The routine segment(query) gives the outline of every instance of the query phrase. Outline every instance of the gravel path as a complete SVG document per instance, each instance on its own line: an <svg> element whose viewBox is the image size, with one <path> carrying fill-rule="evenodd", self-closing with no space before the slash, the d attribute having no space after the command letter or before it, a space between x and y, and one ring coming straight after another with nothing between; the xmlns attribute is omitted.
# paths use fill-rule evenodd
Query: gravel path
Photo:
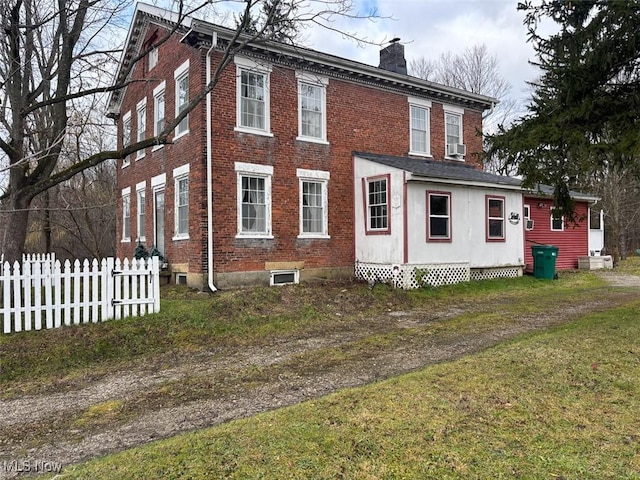
<svg viewBox="0 0 640 480"><path fill-rule="evenodd" d="M634 289L624 288L576 306L563 305L542 315L523 315L504 326L485 331L462 334L444 331L435 335L408 335L408 341L327 369L299 372L288 367L296 359L330 347L347 348L350 343L374 333L362 331L352 334L332 334L261 347L193 354L179 359L174 366L157 371L151 366L142 365L136 369L119 372L93 381L85 387L64 392L24 396L0 402L0 478L13 478L20 475L14 467L10 472L3 462L13 462L12 466L33 465L37 462L55 462L64 466L194 429L210 426L318 397L345 387L357 386L481 350L524 332L556 325L586 313L612 308L638 295ZM151 393L159 386L192 378L209 378L222 375L240 379L235 387L207 398L166 407L150 408L124 421L109 423L87 430L66 420L90 407L112 401L124 403ZM437 314L420 311L392 311L378 319L393 328L419 329L428 323L475 311L491 311L500 305L483 304L459 306ZM266 381L243 385L241 373L250 368L281 372ZM615 286L640 287L640 278L602 273Z"/></svg>

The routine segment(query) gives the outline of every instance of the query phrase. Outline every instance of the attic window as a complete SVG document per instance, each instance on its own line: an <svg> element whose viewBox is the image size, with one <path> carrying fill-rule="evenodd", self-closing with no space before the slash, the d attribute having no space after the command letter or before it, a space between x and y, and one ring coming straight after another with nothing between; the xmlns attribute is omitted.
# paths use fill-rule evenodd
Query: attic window
<svg viewBox="0 0 640 480"><path fill-rule="evenodd" d="M157 65L158 61L158 49L159 48L155 47L149 52L148 57L148 71L150 71Z"/></svg>

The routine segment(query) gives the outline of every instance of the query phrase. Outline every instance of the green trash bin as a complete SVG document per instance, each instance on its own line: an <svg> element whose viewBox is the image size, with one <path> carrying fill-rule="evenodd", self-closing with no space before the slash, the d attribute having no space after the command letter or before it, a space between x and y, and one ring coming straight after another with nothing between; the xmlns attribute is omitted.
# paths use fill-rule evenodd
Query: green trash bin
<svg viewBox="0 0 640 480"><path fill-rule="evenodd" d="M558 247L551 245L533 245L532 248L534 277L537 278L550 279L554 279L556 274L555 268L556 266L556 260L558 253Z"/></svg>

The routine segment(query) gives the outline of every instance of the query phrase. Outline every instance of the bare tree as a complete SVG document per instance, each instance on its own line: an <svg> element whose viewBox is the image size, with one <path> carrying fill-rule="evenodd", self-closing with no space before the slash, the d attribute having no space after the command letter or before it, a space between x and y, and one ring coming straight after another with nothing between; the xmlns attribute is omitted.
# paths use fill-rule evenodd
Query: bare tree
<svg viewBox="0 0 640 480"><path fill-rule="evenodd" d="M444 53L436 60L420 57L409 62L409 70L411 74L423 79L495 98L500 102L495 107L484 114L483 123L484 132L491 131L499 124L510 123L516 113L516 100L508 96L512 85L499 73L499 63L496 55L491 55L485 44L479 44L468 48L458 55L451 52Z"/></svg>
<svg viewBox="0 0 640 480"><path fill-rule="evenodd" d="M4 222L12 230L3 236L2 249L7 260L17 260L23 253L32 203L38 195L105 161L120 158L150 146L169 142L170 135L178 124L214 89L223 71L236 53L244 49L249 43L283 39L283 34L297 31L305 25L317 25L336 31L334 20L339 17L370 18L375 16L375 11L362 16L355 12L351 0L247 0L243 2L235 34L212 73L211 80L172 121L167 121L164 129L155 136L117 150L113 148L96 151L81 151L81 156L69 163L61 162L69 141L68 129L76 126L72 120L76 104L124 88L129 80L128 72L154 48L168 39L175 31L171 31L126 63L125 71L120 70L117 80L112 77L121 46L114 47L114 39L123 39L121 33L113 30L128 22L127 9L131 7L130 0L60 0L54 3L43 0L4 0L1 4L3 23L0 35L0 148L9 178L0 196L0 201L4 209ZM188 3L181 0L175 2L174 26L178 30L186 16L221 7L225 4L239 5L232 0L201 0ZM339 31L345 37L360 40L355 32Z"/></svg>

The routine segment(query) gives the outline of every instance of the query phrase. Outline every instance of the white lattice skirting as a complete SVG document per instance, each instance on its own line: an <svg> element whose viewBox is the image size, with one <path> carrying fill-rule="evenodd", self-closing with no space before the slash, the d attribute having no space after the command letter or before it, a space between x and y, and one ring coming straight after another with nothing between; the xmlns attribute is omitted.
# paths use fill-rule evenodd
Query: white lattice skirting
<svg viewBox="0 0 640 480"><path fill-rule="evenodd" d="M372 283L388 283L397 288L413 289L428 285L436 287L442 285L453 284L475 280L481 280L499 278L515 278L522 275L522 267L503 267L476 269L472 270L467 262L420 264L393 264L387 264L356 262L355 267L355 276L359 279Z"/></svg>

